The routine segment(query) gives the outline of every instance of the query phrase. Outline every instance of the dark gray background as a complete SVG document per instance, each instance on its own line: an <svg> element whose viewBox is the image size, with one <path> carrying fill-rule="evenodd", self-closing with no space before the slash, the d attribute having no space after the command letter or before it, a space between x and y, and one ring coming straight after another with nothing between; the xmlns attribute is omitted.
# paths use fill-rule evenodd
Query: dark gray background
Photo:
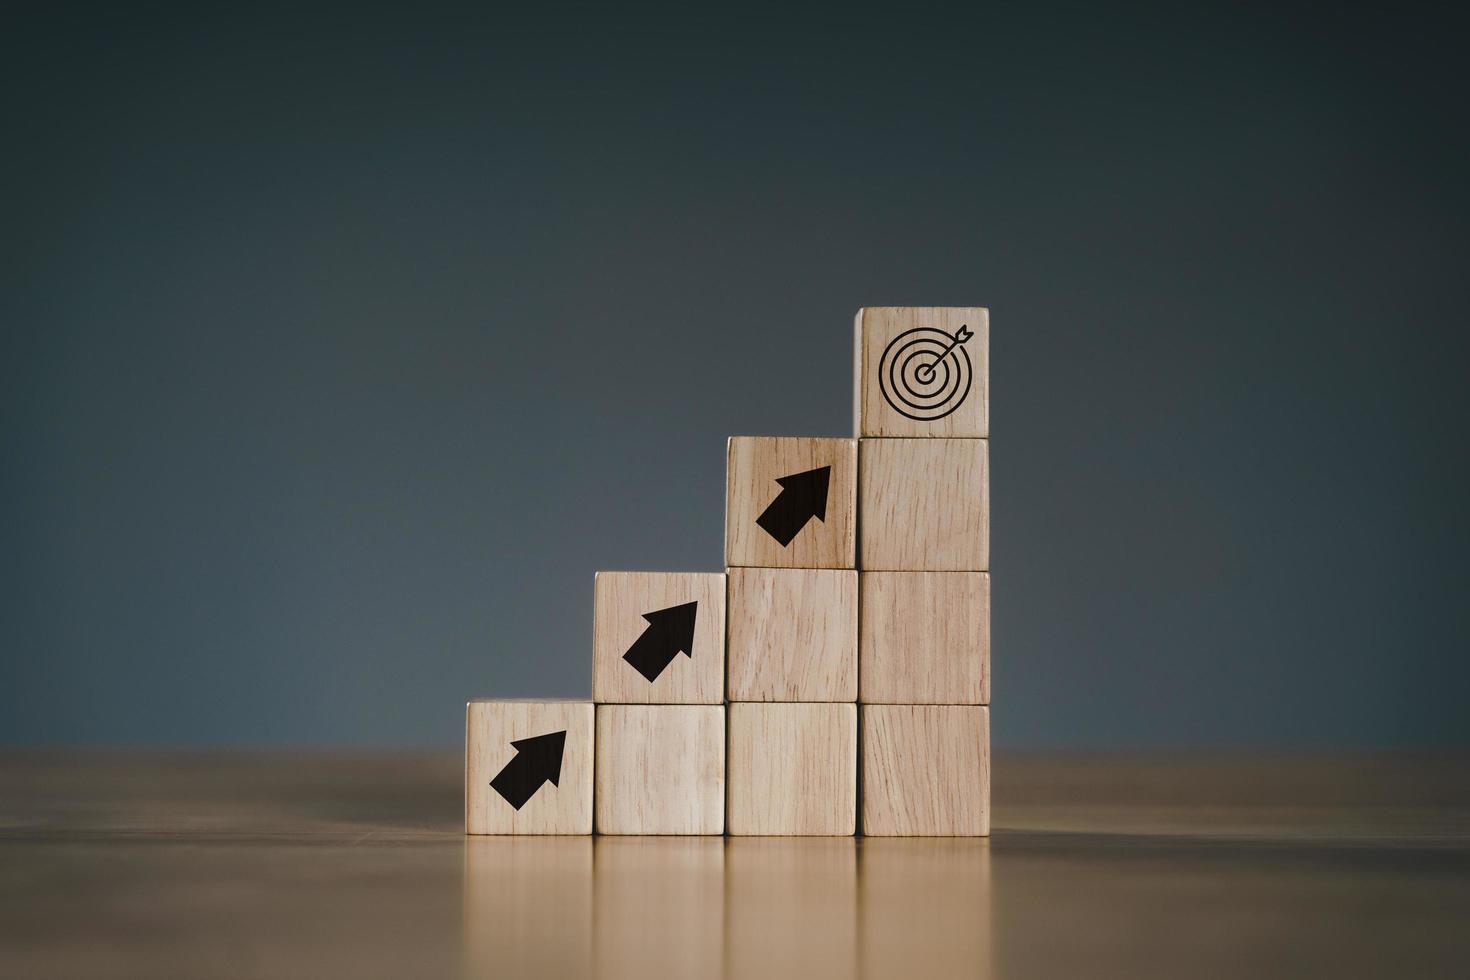
<svg viewBox="0 0 1470 980"><path fill-rule="evenodd" d="M592 573L596 569L720 569L726 435L850 433L850 315L862 304L987 304L992 310L995 740L1003 746L1438 745L1470 742L1467 467L1467 138L1462 19L1400 4L1383 12L1284 5L753 6L703 10L675 3L595 6L197 10L194 6L14 7L3 29L0 401L0 742L455 744L467 697L588 694Z"/></svg>

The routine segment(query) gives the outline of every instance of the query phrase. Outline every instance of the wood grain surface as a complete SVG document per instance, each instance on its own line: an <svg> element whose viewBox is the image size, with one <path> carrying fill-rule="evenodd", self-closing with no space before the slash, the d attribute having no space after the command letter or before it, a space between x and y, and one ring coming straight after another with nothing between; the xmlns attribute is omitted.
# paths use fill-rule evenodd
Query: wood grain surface
<svg viewBox="0 0 1470 980"><path fill-rule="evenodd" d="M851 570L731 568L728 575L728 696L731 701L856 701L858 682L858 574Z"/></svg>
<svg viewBox="0 0 1470 980"><path fill-rule="evenodd" d="M721 834L725 831L726 709L722 706L688 705L598 705L595 788L596 831L603 834L684 835Z"/></svg>
<svg viewBox="0 0 1470 980"><path fill-rule="evenodd" d="M849 835L855 832L857 761L857 708L851 703L738 703L729 705L728 824L731 835Z"/></svg>
<svg viewBox="0 0 1470 980"><path fill-rule="evenodd" d="M981 571L989 569L988 440L967 439L863 439L859 450L860 566L862 570Z"/></svg>
<svg viewBox="0 0 1470 980"><path fill-rule="evenodd" d="M869 836L984 836L990 833L990 757L988 708L981 706L889 705L863 705L862 710L862 831Z"/></svg>
<svg viewBox="0 0 1470 980"><path fill-rule="evenodd" d="M864 572L860 573L861 615L860 648L861 701L872 703L923 704L988 704L990 700L990 575L984 572Z"/></svg>
<svg viewBox="0 0 1470 980"><path fill-rule="evenodd" d="M727 448L727 481L725 559L726 566L832 568L855 568L857 445L854 439L738 436L730 438ZM825 517L811 520L785 547L757 524L757 519L782 491L776 480L822 467L831 467Z"/></svg>
<svg viewBox="0 0 1470 980"><path fill-rule="evenodd" d="M915 437L986 438L989 434L989 312L983 307L871 307L858 310L854 324L854 433L862 437ZM962 346L969 363L970 388L951 413L936 419L913 419L900 413L882 392L879 367L886 347L901 334L918 329L933 329L953 336L963 324L974 333Z"/></svg>
<svg viewBox="0 0 1470 980"><path fill-rule="evenodd" d="M465 773L465 829L467 834L590 834L592 830L594 706L590 701L510 701L478 700L466 706ZM540 736L565 730L560 772L557 783L544 783L518 811L490 786L491 780L518 755L512 741Z"/></svg>
<svg viewBox="0 0 1470 980"><path fill-rule="evenodd" d="M599 703L680 703L723 704L725 697L726 586L724 573L648 572L602 571L595 576L593 631L593 700ZM693 649L686 655L678 652L652 683L622 657L651 625L643 615L696 601Z"/></svg>

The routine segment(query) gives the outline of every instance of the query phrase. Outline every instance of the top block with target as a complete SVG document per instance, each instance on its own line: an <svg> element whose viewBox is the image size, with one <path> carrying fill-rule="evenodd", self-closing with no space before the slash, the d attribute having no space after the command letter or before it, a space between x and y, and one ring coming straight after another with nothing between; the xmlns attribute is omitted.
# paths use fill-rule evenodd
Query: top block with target
<svg viewBox="0 0 1470 980"><path fill-rule="evenodd" d="M855 569L856 530L857 441L853 439L798 437L732 437L728 442L725 556L727 567L753 567Z"/></svg>
<svg viewBox="0 0 1470 980"><path fill-rule="evenodd" d="M975 307L870 307L859 310L855 319L855 374L854 401L855 434L861 437L903 437L988 438L988 309Z"/></svg>

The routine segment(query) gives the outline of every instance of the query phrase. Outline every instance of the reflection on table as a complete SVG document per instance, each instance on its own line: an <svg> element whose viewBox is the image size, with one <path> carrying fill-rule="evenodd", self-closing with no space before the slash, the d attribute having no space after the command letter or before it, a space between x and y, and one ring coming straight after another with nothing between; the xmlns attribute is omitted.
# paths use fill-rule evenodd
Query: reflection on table
<svg viewBox="0 0 1470 980"><path fill-rule="evenodd" d="M841 838L682 838L678 837L484 838L466 840L463 939L465 976L644 978L662 976L740 978L867 978L909 976L986 978L992 975L990 845L984 839L892 840Z"/></svg>

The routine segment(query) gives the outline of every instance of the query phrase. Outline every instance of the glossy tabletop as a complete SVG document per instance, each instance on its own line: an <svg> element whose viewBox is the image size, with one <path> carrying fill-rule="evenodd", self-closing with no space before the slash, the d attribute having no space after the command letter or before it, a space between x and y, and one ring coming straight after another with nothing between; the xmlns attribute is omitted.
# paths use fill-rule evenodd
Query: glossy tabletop
<svg viewBox="0 0 1470 980"><path fill-rule="evenodd" d="M0 977L752 977L1462 977L1470 974L1470 756L1327 755L1294 757L999 757L994 764L995 832L991 839L464 838L460 760L455 754L170 754L11 752L0 754Z"/></svg>

